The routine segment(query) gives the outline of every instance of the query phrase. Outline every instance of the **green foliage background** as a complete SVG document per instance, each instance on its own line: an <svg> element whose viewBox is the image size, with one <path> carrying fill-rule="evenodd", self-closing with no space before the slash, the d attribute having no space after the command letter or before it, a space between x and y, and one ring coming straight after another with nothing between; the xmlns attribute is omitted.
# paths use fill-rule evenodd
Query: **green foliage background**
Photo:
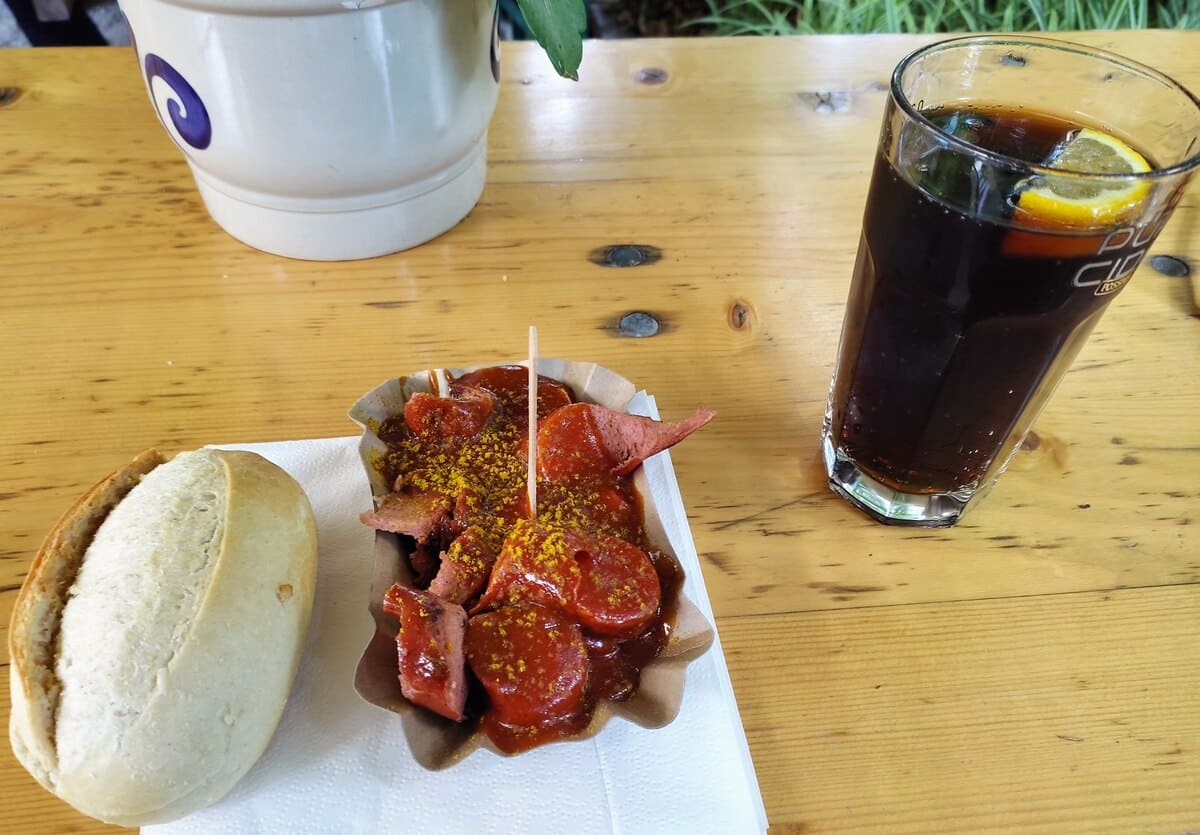
<svg viewBox="0 0 1200 835"><path fill-rule="evenodd" d="M588 34L588 2L625 10L638 19L664 13L684 22L678 34L752 35L973 32L1041 31L1164 28L1200 28L1200 0L981 0L703 0L709 13L700 15L704 6L688 21L695 0L498 0L505 19L512 21L516 35L533 37L542 45L557 72L567 78L576 78L582 55L582 38Z"/></svg>
<svg viewBox="0 0 1200 835"><path fill-rule="evenodd" d="M1050 31L1131 28L1200 28L1200 0L1060 0L856 0L706 0L710 13L692 22L696 26L704 26L719 35L759 34L764 35L895 32L914 33L1004 31Z"/></svg>

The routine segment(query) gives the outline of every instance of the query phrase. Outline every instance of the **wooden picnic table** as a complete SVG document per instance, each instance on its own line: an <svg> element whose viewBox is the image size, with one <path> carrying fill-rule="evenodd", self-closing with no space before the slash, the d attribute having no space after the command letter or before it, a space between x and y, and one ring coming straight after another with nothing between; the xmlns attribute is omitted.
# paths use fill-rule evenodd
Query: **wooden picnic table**
<svg viewBox="0 0 1200 835"><path fill-rule="evenodd" d="M988 499L955 529L923 530L878 526L827 489L817 444L890 68L927 36L832 36L783 39L697 39L588 42L579 84L558 79L536 45L504 43L502 91L490 135L488 183L479 206L454 230L414 250L378 259L337 264L294 261L257 252L229 237L208 218L184 160L154 117L130 49L0 50L0 362L0 624L5 624L40 537L80 491L143 449L354 434L345 409L380 380L419 368L510 361L524 356L527 324L537 323L543 355L601 362L654 393L665 418L681 418L702 403L720 416L673 455L773 832L891 831L1189 832L1200 827L1200 331L1189 278L1163 275L1146 262L1106 315L1036 427L1037 448L1020 454ZM15 833L101 830L34 783L5 747L0 753L0 829ZM1070 37L1145 61L1200 91L1200 32L1089 32ZM1200 270L1200 187L1193 187L1152 250ZM630 312L650 313L660 328L650 339L626 336L620 322ZM618 245L636 245L635 267L607 265ZM1 688L0 721L8 724L8 687Z"/></svg>

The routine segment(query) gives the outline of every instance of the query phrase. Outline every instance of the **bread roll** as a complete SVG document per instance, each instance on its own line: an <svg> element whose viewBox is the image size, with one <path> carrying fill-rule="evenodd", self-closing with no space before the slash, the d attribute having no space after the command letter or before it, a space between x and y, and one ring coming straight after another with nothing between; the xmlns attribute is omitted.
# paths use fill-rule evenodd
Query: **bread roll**
<svg viewBox="0 0 1200 835"><path fill-rule="evenodd" d="M222 797L263 753L281 716L302 653L315 588L317 539L312 509L300 486L279 468L253 453L203 450L181 454L168 463L151 451L93 488L67 512L44 542L16 602L10 632L12 711L9 736L18 758L42 785L93 818L129 826L171 821Z"/></svg>

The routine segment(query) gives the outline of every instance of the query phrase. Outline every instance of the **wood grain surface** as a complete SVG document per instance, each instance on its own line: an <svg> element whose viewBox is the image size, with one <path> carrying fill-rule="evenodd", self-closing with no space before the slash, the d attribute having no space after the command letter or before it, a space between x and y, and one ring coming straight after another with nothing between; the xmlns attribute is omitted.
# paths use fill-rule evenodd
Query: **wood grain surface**
<svg viewBox="0 0 1200 835"><path fill-rule="evenodd" d="M73 496L142 449L353 434L345 409L380 380L415 369L521 358L528 323L538 324L542 354L602 362L655 393L666 419L708 404L720 418L673 453L773 830L781 832L1200 832L1200 328L1188 278L1169 278L1144 265L1109 310L1036 428L1037 448L1021 454L990 497L954 530L918 531L876 526L827 490L816 447L888 77L897 60L928 37L868 37L588 42L579 84L559 80L535 46L504 44L502 93L489 138L489 180L479 207L450 233L408 253L348 264L301 263L255 252L226 235L207 217L182 157L155 119L129 49L0 51L0 102L0 359L0 631L39 540ZM5 748L0 754L0 829L16 833L101 830L38 787ZM1200 33L1116 32L1072 36L1148 62L1200 90ZM1152 250L1200 267L1200 187L1193 187ZM606 250L621 243L651 247L658 256L633 269L601 266ZM663 326L653 339L623 337L617 322L631 311L651 312Z"/></svg>

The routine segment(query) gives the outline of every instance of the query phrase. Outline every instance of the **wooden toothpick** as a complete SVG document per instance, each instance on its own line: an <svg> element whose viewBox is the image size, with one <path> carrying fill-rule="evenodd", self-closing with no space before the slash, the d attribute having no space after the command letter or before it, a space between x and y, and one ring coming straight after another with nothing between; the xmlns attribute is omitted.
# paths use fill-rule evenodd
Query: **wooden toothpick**
<svg viewBox="0 0 1200 835"><path fill-rule="evenodd" d="M538 391L537 376L537 327L531 325L529 329L528 395L528 461L527 490L531 519L536 519L537 511L536 461L537 457L537 397Z"/></svg>

